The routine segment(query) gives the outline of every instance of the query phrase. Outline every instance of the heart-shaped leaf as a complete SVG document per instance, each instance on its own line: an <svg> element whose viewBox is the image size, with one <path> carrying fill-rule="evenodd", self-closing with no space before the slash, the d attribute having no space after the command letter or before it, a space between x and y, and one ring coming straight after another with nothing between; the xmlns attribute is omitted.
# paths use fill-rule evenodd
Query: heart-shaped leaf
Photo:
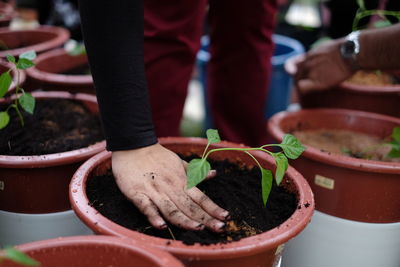
<svg viewBox="0 0 400 267"><path fill-rule="evenodd" d="M35 106L35 98L29 93L25 93L21 95L18 100L22 108L27 112L31 114L33 114Z"/></svg>
<svg viewBox="0 0 400 267"><path fill-rule="evenodd" d="M187 178L188 176L187 184L187 188L189 189L196 186L205 179L205 178L211 169L211 167L208 161L204 159L194 159L189 162L189 163L187 167Z"/></svg>
<svg viewBox="0 0 400 267"><path fill-rule="evenodd" d="M211 144L217 143L221 141L218 131L219 130L213 129L208 129L206 132L207 140L208 138L208 143Z"/></svg>
<svg viewBox="0 0 400 267"><path fill-rule="evenodd" d="M286 156L291 159L296 159L304 152L305 148L297 138L290 134L285 134L282 143L278 145L282 148Z"/></svg>
<svg viewBox="0 0 400 267"><path fill-rule="evenodd" d="M275 174L275 179L278 186L281 182L288 167L288 160L284 154L280 152L281 153L275 153L271 155L274 157L277 166Z"/></svg>

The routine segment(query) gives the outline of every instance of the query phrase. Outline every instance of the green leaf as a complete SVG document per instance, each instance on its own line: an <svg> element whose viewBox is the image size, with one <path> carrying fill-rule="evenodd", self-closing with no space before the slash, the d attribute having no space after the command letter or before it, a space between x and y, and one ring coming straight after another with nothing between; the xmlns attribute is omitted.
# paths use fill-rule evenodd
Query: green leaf
<svg viewBox="0 0 400 267"><path fill-rule="evenodd" d="M284 154L282 153L275 153L271 155L274 157L277 166L275 174L275 179L278 186L281 182L287 169L288 169L288 160Z"/></svg>
<svg viewBox="0 0 400 267"><path fill-rule="evenodd" d="M387 27L393 24L388 20L379 20L373 23L373 25L374 28L382 28Z"/></svg>
<svg viewBox="0 0 400 267"><path fill-rule="evenodd" d="M35 106L35 98L29 93L25 93L21 95L18 100L22 108L27 112L31 114L33 114Z"/></svg>
<svg viewBox="0 0 400 267"><path fill-rule="evenodd" d="M291 159L296 159L304 152L305 148L297 138L290 134L285 134L282 142L279 146L282 148L286 156Z"/></svg>
<svg viewBox="0 0 400 267"><path fill-rule="evenodd" d="M364 0L357 0L357 3L360 9L362 10L366 10L366 9L365 5Z"/></svg>
<svg viewBox="0 0 400 267"><path fill-rule="evenodd" d="M8 247L4 249L5 254L5 258L9 259L17 263L18 263L29 266L40 266L40 263L27 255L26 254L11 247Z"/></svg>
<svg viewBox="0 0 400 267"><path fill-rule="evenodd" d="M400 127L397 127L393 128L393 129L391 137L392 139L398 142L400 142Z"/></svg>
<svg viewBox="0 0 400 267"><path fill-rule="evenodd" d="M78 44L72 49L67 51L68 54L72 56L86 55L84 54L86 54L86 50L84 45L82 44Z"/></svg>
<svg viewBox="0 0 400 267"><path fill-rule="evenodd" d="M388 157L393 158L400 158L400 149L398 148L392 147L391 151L387 154Z"/></svg>
<svg viewBox="0 0 400 267"><path fill-rule="evenodd" d="M221 141L220 137L218 133L218 130L214 129L208 129L206 132L207 137L209 145L210 144L212 144L217 143Z"/></svg>
<svg viewBox="0 0 400 267"><path fill-rule="evenodd" d="M8 124L10 120L10 116L9 116L8 112L0 112L0 129L1 129L5 128Z"/></svg>
<svg viewBox="0 0 400 267"><path fill-rule="evenodd" d="M31 60L24 58L20 58L17 63L16 65L17 69L27 69L35 65Z"/></svg>
<svg viewBox="0 0 400 267"><path fill-rule="evenodd" d="M26 59L31 61L35 59L36 57L36 52L32 50L25 52L20 55L19 54L19 59Z"/></svg>
<svg viewBox="0 0 400 267"><path fill-rule="evenodd" d="M266 206L272 187L272 184L273 176L271 171L263 168L261 168L262 180L261 178L262 193L262 197L264 206Z"/></svg>
<svg viewBox="0 0 400 267"><path fill-rule="evenodd" d="M187 167L187 177L188 175L187 188L189 189L196 186L205 179L211 168L211 167L208 161L204 159L194 159L189 162L189 163Z"/></svg>
<svg viewBox="0 0 400 267"><path fill-rule="evenodd" d="M16 62L16 61L15 57L9 54L7 54L6 57L8 61L15 64Z"/></svg>
<svg viewBox="0 0 400 267"><path fill-rule="evenodd" d="M10 86L12 82L12 78L9 72L7 71L0 75L0 97L2 97L7 93Z"/></svg>

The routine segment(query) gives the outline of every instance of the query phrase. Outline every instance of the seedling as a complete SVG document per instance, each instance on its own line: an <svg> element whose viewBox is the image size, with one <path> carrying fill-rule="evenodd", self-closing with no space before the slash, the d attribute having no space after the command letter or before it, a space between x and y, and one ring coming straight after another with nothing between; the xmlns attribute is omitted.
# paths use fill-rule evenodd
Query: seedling
<svg viewBox="0 0 400 267"><path fill-rule="evenodd" d="M382 19L378 21L374 24L375 28L390 26L391 24L390 19L389 21L388 17L393 17L397 19L400 23L400 11L380 10L368 10L365 5L364 0L357 0L358 5L359 7L353 21L352 30L355 31L359 29L359 24L360 20L366 17L377 15Z"/></svg>
<svg viewBox="0 0 400 267"><path fill-rule="evenodd" d="M9 110L14 108L20 120L22 126L24 126L24 121L23 117L21 113L20 107L24 110L30 114L33 114L35 106L35 99L30 93L26 93L23 88L20 87L20 75L19 70L23 70L34 66L32 60L36 58L36 53L33 51L27 51L19 56L18 61L14 56L10 55L6 56L7 60L13 65L9 70L5 72L0 75L0 99L3 98L8 91L10 86L12 83L12 78L10 73L13 69L17 69L17 74L15 96L15 100L7 107L5 111L0 111L0 129L5 128L9 123L10 119Z"/></svg>
<svg viewBox="0 0 400 267"><path fill-rule="evenodd" d="M40 266L41 264L24 253L12 247L6 247L0 256L0 265L1 267L1 262L6 259L10 260L17 263L27 266Z"/></svg>
<svg viewBox="0 0 400 267"><path fill-rule="evenodd" d="M249 155L256 163L260 169L261 173L262 198L265 206L266 204L272 187L273 175L271 171L262 167L259 161L248 151L261 151L270 154L274 158L276 163L275 180L278 186L280 184L288 167L288 158L293 159L297 159L305 149L298 139L296 139L292 134L286 134L283 139L282 143L278 144L269 144L254 148L217 148L208 150L210 145L220 142L221 140L217 130L213 129L208 129L206 133L208 142L201 158L192 159L189 163L187 169L188 180L187 185L188 189L194 187L204 180L211 168L210 164L207 160L208 156L212 153L220 151L226 151L230 150L243 152ZM279 147L283 151L277 152L272 152L266 149L268 147Z"/></svg>
<svg viewBox="0 0 400 267"><path fill-rule="evenodd" d="M391 136L392 141L389 144L391 145L391 149L387 156L391 158L400 158L400 126L393 128L393 130Z"/></svg>

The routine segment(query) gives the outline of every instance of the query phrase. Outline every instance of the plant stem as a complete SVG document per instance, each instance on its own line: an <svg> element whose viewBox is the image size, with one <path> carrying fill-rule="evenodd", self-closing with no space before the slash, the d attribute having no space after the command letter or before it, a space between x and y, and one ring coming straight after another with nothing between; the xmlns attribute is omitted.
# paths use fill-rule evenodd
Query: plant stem
<svg viewBox="0 0 400 267"><path fill-rule="evenodd" d="M365 10L357 12L357 13L353 21L352 30L354 31L358 29L358 25L360 20L365 17L375 15L375 14L380 16L384 18L386 18L386 16L393 16L400 20L400 12L396 11L380 10Z"/></svg>

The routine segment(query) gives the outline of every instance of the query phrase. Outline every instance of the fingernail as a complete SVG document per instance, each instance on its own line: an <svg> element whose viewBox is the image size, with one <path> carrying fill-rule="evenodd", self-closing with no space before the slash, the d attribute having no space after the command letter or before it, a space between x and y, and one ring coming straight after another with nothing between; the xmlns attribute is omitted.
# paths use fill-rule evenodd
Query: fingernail
<svg viewBox="0 0 400 267"><path fill-rule="evenodd" d="M161 225L160 228L161 229L166 229L167 228L167 224L165 223Z"/></svg>
<svg viewBox="0 0 400 267"><path fill-rule="evenodd" d="M200 230L203 230L205 226L204 224L199 224L196 228Z"/></svg>
<svg viewBox="0 0 400 267"><path fill-rule="evenodd" d="M217 224L216 222L216 228L221 230L224 229L225 225L226 224L222 222L218 222Z"/></svg>
<svg viewBox="0 0 400 267"><path fill-rule="evenodd" d="M230 216L229 212L227 211L225 211L221 213L221 215L224 219L228 219Z"/></svg>

